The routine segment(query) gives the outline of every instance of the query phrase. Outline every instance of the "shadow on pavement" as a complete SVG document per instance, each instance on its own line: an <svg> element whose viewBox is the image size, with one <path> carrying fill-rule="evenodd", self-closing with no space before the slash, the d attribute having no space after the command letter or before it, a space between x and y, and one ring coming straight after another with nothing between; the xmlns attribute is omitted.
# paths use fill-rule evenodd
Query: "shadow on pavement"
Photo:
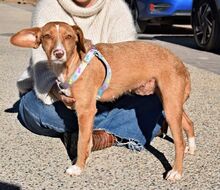
<svg viewBox="0 0 220 190"><path fill-rule="evenodd" d="M159 36L155 38L158 40L163 41L179 45L194 49L197 49L196 45L192 36L174 36L176 35L171 36L167 36L163 35L165 36Z"/></svg>
<svg viewBox="0 0 220 190"><path fill-rule="evenodd" d="M5 182L0 182L0 189L3 190L21 190L22 188L16 185L7 183Z"/></svg>
<svg viewBox="0 0 220 190"><path fill-rule="evenodd" d="M20 100L17 100L13 105L12 107L4 110L6 113L18 113Z"/></svg>
<svg viewBox="0 0 220 190"><path fill-rule="evenodd" d="M176 26L174 25L172 26L147 26L147 27L144 33L151 34L178 34L193 35L193 32L191 26L189 25L185 26L187 25L182 26L180 25Z"/></svg>
<svg viewBox="0 0 220 190"><path fill-rule="evenodd" d="M164 155L164 154L152 146L152 145L149 144L144 147L159 160L163 166L165 170L165 172L163 174L163 178L165 178L167 174L172 168L172 167L165 156ZM174 143L173 139L167 135L163 138L162 136L161 138L170 142L170 143Z"/></svg>
<svg viewBox="0 0 220 190"><path fill-rule="evenodd" d="M146 145L146 149L151 153L160 161L163 166L165 170L165 172L163 173L163 177L164 179L166 175L172 168L172 167L162 152L161 152L152 146L151 145L148 145L147 147Z"/></svg>
<svg viewBox="0 0 220 190"><path fill-rule="evenodd" d="M145 39L158 40L167 42L180 45L183 46L195 49L197 49L196 45L193 38L193 33L192 29L188 26L187 28L176 26L165 27L155 26L149 26L145 32L144 34L140 34L138 35L138 39Z"/></svg>
<svg viewBox="0 0 220 190"><path fill-rule="evenodd" d="M193 32L191 27L189 26L185 27L181 26L159 27L161 26L149 26L144 33L145 34L140 34L138 35L138 39L149 40L157 40L175 44L187 47L192 49L199 50L199 49L196 44L193 37ZM219 55L220 55L220 51L213 51L212 53Z"/></svg>

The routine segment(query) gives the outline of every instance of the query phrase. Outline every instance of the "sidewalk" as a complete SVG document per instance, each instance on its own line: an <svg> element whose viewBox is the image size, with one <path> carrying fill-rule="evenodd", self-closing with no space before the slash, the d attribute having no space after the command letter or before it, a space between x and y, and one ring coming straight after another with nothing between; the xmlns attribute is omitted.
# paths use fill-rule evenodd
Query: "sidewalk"
<svg viewBox="0 0 220 190"><path fill-rule="evenodd" d="M22 5L16 6L9 4L0 3L0 18L5 18L0 20L0 119L1 123L0 142L0 189L51 190L67 190L72 189L93 190L114 190L118 189L133 190L158 189L207 190L220 189L220 151L219 147L220 103L220 76L188 65L192 79L192 93L190 98L186 105L186 109L193 121L194 121L197 139L197 151L194 156L186 155L184 162L184 175L181 181L174 183L169 182L163 179L163 173L168 166L172 163L174 156L174 145L168 141L163 139L157 138L152 142L150 151L136 152L132 152L125 148L113 147L101 151L93 152L86 169L82 175L77 177L70 177L64 174L65 169L71 164L68 158L63 145L59 139L44 137L35 135L23 128L17 119L17 110L19 97L16 87L16 81L27 65L30 50L15 47L9 44L9 38L11 34L23 28L30 26L31 11L33 7L29 5Z"/></svg>
<svg viewBox="0 0 220 190"><path fill-rule="evenodd" d="M0 0L0 4L1 2L6 3L11 3L24 4L28 4L35 5L37 1L38 0Z"/></svg>

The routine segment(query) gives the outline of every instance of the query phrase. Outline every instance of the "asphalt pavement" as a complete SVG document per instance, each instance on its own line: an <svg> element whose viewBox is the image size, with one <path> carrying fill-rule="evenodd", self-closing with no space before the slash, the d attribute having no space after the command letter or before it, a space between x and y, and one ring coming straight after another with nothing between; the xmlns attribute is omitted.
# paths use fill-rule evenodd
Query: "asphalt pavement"
<svg viewBox="0 0 220 190"><path fill-rule="evenodd" d="M141 190L158 189L205 190L220 189L220 150L219 146L220 104L220 55L216 53L203 52L196 49L191 36L185 35L178 37L174 35L142 35L141 40L149 40L169 48L183 59L190 71L192 82L192 91L190 99L187 102L185 107L195 125L197 148L195 155L186 155L184 162L184 172L183 177L179 182L172 183L163 179L163 174L168 167L172 164L174 157L174 145L168 139L155 138L148 150L140 152L134 152L122 147L113 147L92 153L86 169L81 176L75 177L70 177L64 174L65 169L71 164L63 145L59 139L40 136L34 134L22 127L17 118L17 112L19 96L16 87L16 81L27 65L31 50L14 47L9 42L9 37L14 33L19 30L30 26L31 12L34 8L29 5L24 5L6 4L0 3L0 105L0 119L1 123L0 132L0 190L13 190L17 189L38 190L64 190L75 189L90 190L94 189L107 190Z"/></svg>

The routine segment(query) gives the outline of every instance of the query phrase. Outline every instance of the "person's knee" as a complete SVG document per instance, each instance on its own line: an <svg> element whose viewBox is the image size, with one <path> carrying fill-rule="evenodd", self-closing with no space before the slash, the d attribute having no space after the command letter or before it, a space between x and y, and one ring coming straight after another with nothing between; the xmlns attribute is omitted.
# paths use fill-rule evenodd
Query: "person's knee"
<svg viewBox="0 0 220 190"><path fill-rule="evenodd" d="M23 126L27 129L36 134L40 135L56 137L60 135L60 133L54 130L42 125L41 120L41 105L38 104L41 102L38 102L37 98L33 91L31 91L22 96L20 101L18 113L18 119Z"/></svg>

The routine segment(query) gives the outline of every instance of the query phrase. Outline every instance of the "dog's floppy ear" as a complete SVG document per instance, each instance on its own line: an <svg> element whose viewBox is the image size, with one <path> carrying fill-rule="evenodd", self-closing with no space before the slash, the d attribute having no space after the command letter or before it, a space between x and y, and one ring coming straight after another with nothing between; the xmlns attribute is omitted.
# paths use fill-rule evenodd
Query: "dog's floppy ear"
<svg viewBox="0 0 220 190"><path fill-rule="evenodd" d="M85 54L86 50L84 44L84 36L82 31L80 27L76 25L75 25L73 26L72 27L75 32L76 32L78 39L78 45L81 51L82 50Z"/></svg>
<svg viewBox="0 0 220 190"><path fill-rule="evenodd" d="M38 48L41 42L41 28L37 27L32 28L24 29L18 32L11 37L10 40L11 43L16 46L32 48Z"/></svg>

